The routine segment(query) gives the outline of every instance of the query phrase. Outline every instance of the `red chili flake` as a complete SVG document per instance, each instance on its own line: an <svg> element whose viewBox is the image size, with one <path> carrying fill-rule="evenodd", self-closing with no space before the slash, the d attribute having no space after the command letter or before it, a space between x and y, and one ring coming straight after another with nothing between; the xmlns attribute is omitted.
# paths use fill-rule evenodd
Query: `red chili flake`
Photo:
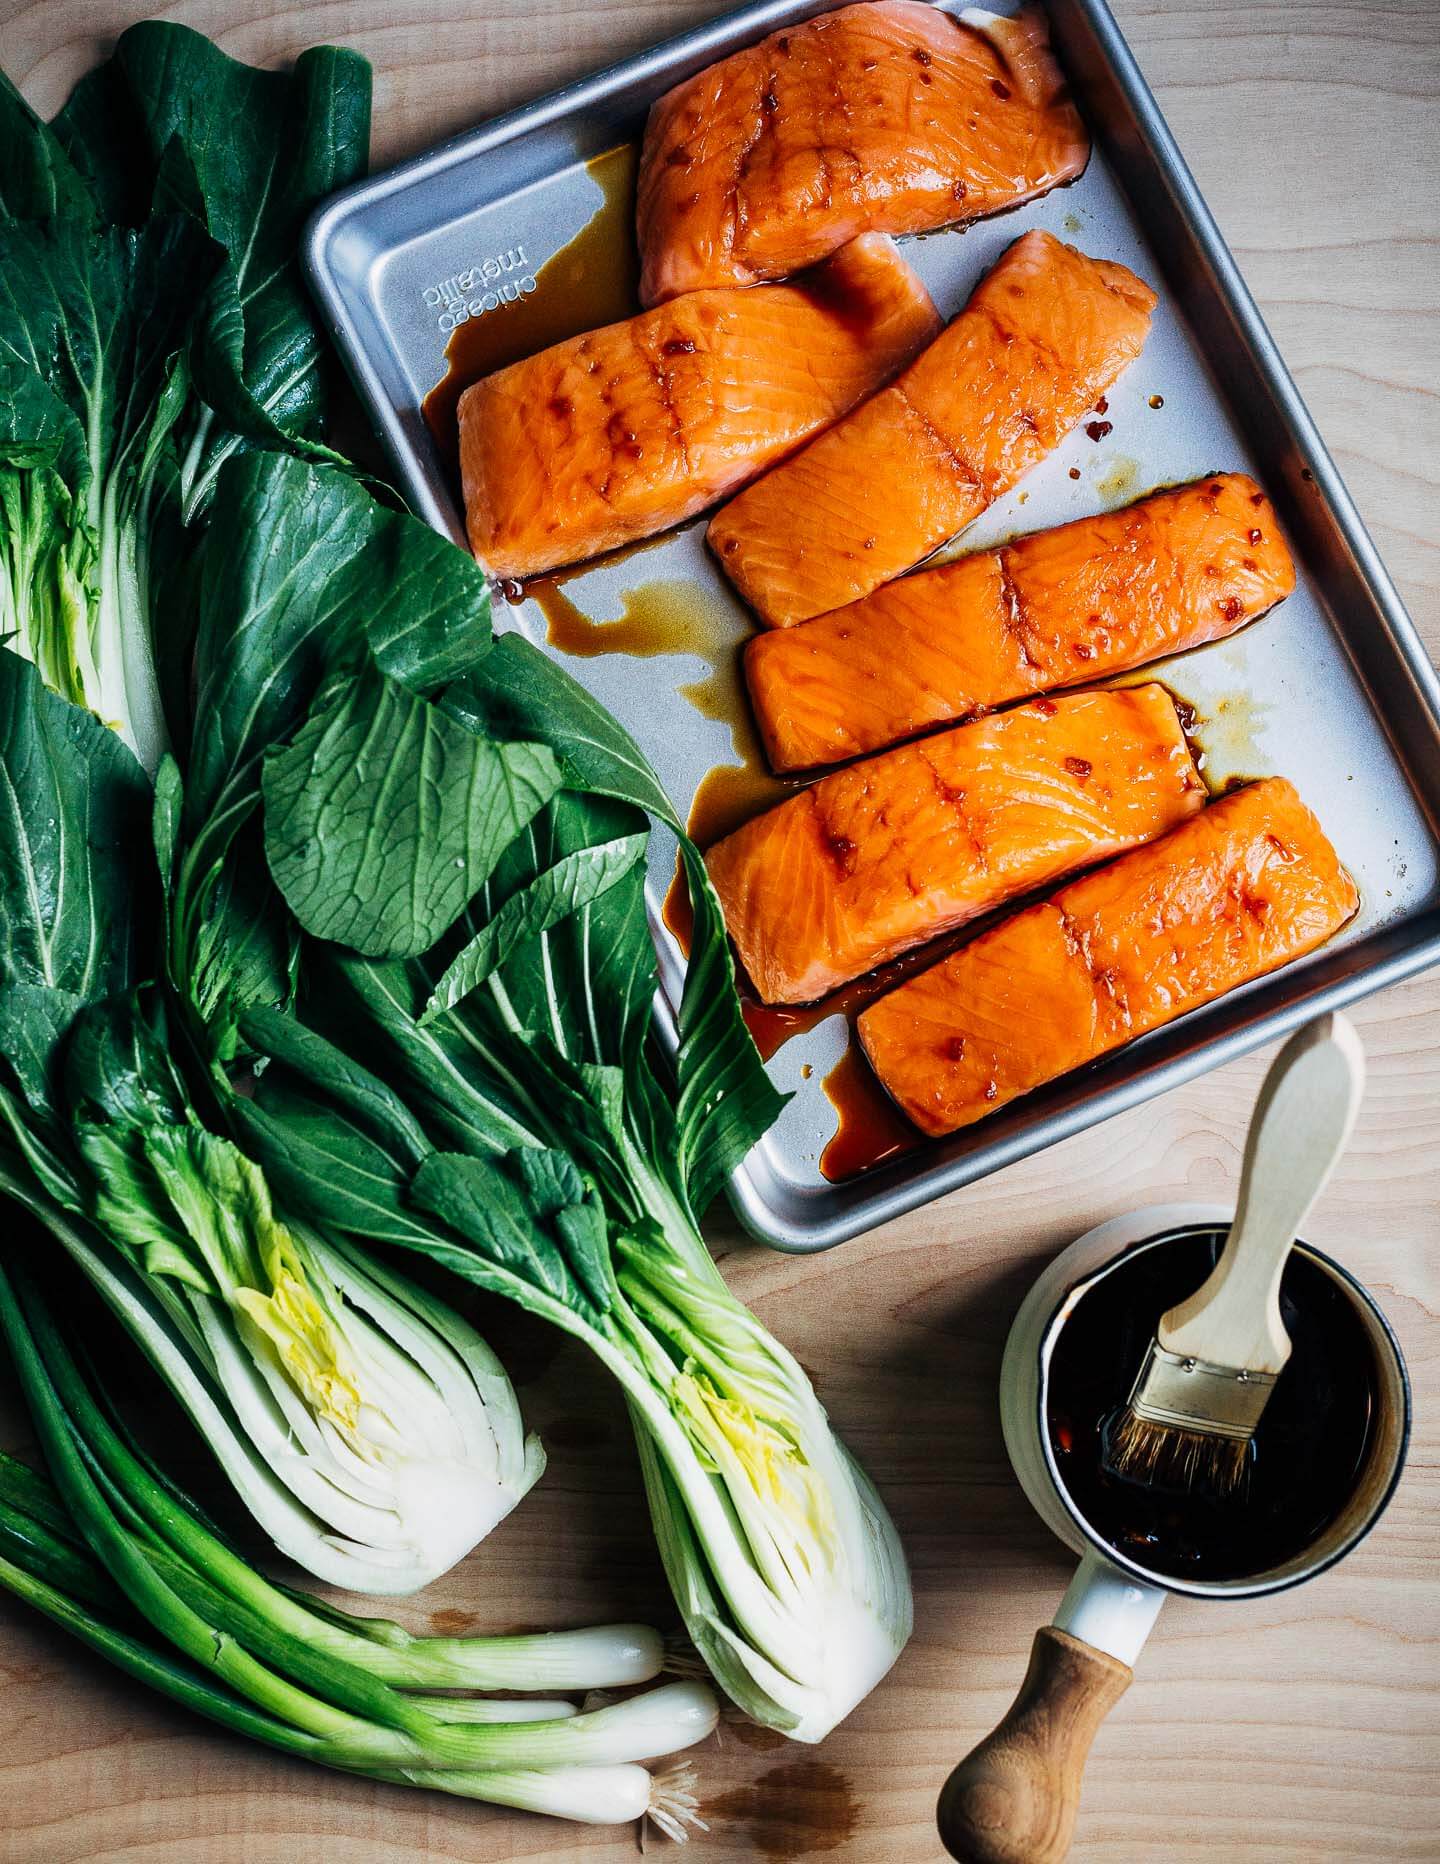
<svg viewBox="0 0 1440 1864"><path fill-rule="evenodd" d="M1044 697L1034 700L1032 706L1033 711L1043 717L1049 717L1054 715L1057 709L1053 701Z"/></svg>
<svg viewBox="0 0 1440 1864"><path fill-rule="evenodd" d="M525 593L522 585L514 579L504 578L498 580L498 588L503 598L512 605L522 602L525 598Z"/></svg>
<svg viewBox="0 0 1440 1864"><path fill-rule="evenodd" d="M1164 397L1158 394L1149 397L1148 405L1151 409L1158 410L1164 406Z"/></svg>
<svg viewBox="0 0 1440 1864"><path fill-rule="evenodd" d="M1264 504L1265 500L1265 495L1258 491L1250 496L1250 501L1253 506L1259 506Z"/></svg>
<svg viewBox="0 0 1440 1864"><path fill-rule="evenodd" d="M1232 622L1239 619L1243 611L1243 603L1236 597L1232 596L1226 598L1219 603L1220 611L1225 620Z"/></svg>
<svg viewBox="0 0 1440 1864"><path fill-rule="evenodd" d="M672 355L691 354L695 352L696 345L693 339L678 337L669 340L662 346L662 350L665 355Z"/></svg>
<svg viewBox="0 0 1440 1864"><path fill-rule="evenodd" d="M1079 480L1081 476L1080 470L1073 466L1068 470L1068 475L1071 480Z"/></svg>
<svg viewBox="0 0 1440 1864"><path fill-rule="evenodd" d="M1098 443L1113 431L1113 424L1102 420L1097 420L1086 424L1084 431L1092 441Z"/></svg>
<svg viewBox="0 0 1440 1864"><path fill-rule="evenodd" d="M1065 769L1082 783L1088 780L1092 773L1093 767L1091 761L1077 756L1066 756L1063 761Z"/></svg>
<svg viewBox="0 0 1440 1864"><path fill-rule="evenodd" d="M994 79L990 81L990 87L995 95L1003 101L1008 101L1012 94L1009 88L999 80Z"/></svg>
<svg viewBox="0 0 1440 1864"><path fill-rule="evenodd" d="M1082 661L1089 661L1094 655L1094 648L1086 643L1078 642L1073 644L1072 650L1074 657Z"/></svg>
<svg viewBox="0 0 1440 1864"><path fill-rule="evenodd" d="M929 67L933 62L932 55L926 50L922 48L914 48L911 55L914 60L923 67Z"/></svg>
<svg viewBox="0 0 1440 1864"><path fill-rule="evenodd" d="M968 190L965 181L957 179L953 182L951 191L954 199L958 201L964 201Z"/></svg>
<svg viewBox="0 0 1440 1864"><path fill-rule="evenodd" d="M1248 541L1253 545L1259 544L1262 540L1262 533L1260 529L1256 528L1252 528L1248 534Z"/></svg>
<svg viewBox="0 0 1440 1864"><path fill-rule="evenodd" d="M994 1079L989 1079L983 1091L983 1097L988 1102L992 1102L998 1098L998 1086Z"/></svg>
<svg viewBox="0 0 1440 1864"><path fill-rule="evenodd" d="M1105 415L1108 411L1108 400L1106 396L1102 395L1094 405L1096 414Z"/></svg>
<svg viewBox="0 0 1440 1864"><path fill-rule="evenodd" d="M1212 482L1208 489L1210 497L1217 497L1221 496L1223 489L1219 483Z"/></svg>
<svg viewBox="0 0 1440 1864"><path fill-rule="evenodd" d="M959 1034L948 1039L944 1046L943 1052L947 1060L956 1063L961 1062L964 1058L966 1050L966 1039Z"/></svg>
<svg viewBox="0 0 1440 1864"><path fill-rule="evenodd" d="M872 535L864 539L862 547L867 550L875 549L877 542L877 537Z"/></svg>

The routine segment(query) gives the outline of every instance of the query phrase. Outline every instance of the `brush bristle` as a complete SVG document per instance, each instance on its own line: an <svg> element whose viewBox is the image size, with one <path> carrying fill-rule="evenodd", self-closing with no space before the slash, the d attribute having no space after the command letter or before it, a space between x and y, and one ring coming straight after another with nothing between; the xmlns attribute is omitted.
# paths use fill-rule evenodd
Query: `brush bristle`
<svg viewBox="0 0 1440 1864"><path fill-rule="evenodd" d="M1146 1419L1127 1405L1107 1432L1104 1463L1116 1477L1148 1487L1188 1491L1202 1490L1222 1499L1232 1495L1244 1483L1250 1460L1252 1439L1179 1427Z"/></svg>

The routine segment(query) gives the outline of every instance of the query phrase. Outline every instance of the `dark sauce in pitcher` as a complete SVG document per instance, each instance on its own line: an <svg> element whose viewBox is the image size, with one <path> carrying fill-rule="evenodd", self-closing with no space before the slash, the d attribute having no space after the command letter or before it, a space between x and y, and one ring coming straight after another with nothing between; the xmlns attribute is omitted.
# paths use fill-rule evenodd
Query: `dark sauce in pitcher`
<svg viewBox="0 0 1440 1864"><path fill-rule="evenodd" d="M1226 1233L1204 1229L1135 1252L1082 1296L1058 1337L1051 1362L1045 1425L1060 1476L1076 1507L1101 1539L1158 1574L1197 1581L1249 1577L1282 1565L1315 1543L1353 1495L1371 1447L1378 1395L1377 1368L1371 1344L1350 1300L1326 1272L1299 1254L1292 1254L1281 1284L1281 1311L1294 1348L1252 1440L1249 1469L1241 1488L1223 1499L1202 1491L1160 1490L1117 1478L1104 1466L1104 1432L1126 1402L1161 1315L1200 1286L1217 1260Z"/></svg>

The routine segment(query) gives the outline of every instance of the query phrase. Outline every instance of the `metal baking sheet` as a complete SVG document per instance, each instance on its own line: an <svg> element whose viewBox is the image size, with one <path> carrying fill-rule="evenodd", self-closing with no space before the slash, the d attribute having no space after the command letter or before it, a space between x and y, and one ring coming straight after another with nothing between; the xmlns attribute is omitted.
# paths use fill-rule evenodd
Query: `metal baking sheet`
<svg viewBox="0 0 1440 1864"><path fill-rule="evenodd" d="M826 1182L818 1163L837 1121L821 1081L843 1051L847 1031L837 1016L784 1046L769 1066L792 1102L732 1177L732 1203L756 1237L791 1252L826 1248L1068 1136L1440 958L1440 684L1104 0L1050 0L1051 30L1097 144L1083 179L1012 215L901 243L947 316L1020 232L1041 225L1095 255L1124 261L1161 291L1147 349L1109 397L1112 432L1098 445L1080 431L964 534L966 549L1066 520L1211 471L1247 468L1270 490L1296 554L1300 584L1282 608L1230 640L1165 663L1154 672L1197 709L1208 778L1281 772L1297 784L1358 881L1363 902L1357 919L1321 953L1229 996L1014 1104L964 1132L843 1183ZM455 297L484 286L486 260L521 248L530 273L578 232L600 204L586 161L640 132L649 102L680 79L771 31L828 9L802 0L763 0L474 132L333 199L312 222L307 249L312 283L417 512L463 543L457 498L419 411L422 398L440 376ZM703 774L734 757L729 727L700 716L680 690L708 670L695 655L641 660L615 654L567 661L571 671L625 722L653 761L683 817ZM752 625L703 549L703 521L569 582L566 594L595 619L619 616L625 588L674 577L695 583L739 642ZM652 905L661 957L661 1028L671 1034L683 963L657 912L673 867L673 845L658 834L652 852ZM545 618L528 602L496 613L545 645Z"/></svg>

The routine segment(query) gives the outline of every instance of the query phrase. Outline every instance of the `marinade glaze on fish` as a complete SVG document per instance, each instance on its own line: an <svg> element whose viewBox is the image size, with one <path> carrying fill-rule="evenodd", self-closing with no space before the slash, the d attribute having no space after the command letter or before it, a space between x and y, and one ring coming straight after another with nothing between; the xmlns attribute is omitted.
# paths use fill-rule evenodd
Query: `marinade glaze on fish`
<svg viewBox="0 0 1440 1864"><path fill-rule="evenodd" d="M1087 692L1040 700L861 762L804 789L716 844L705 857L736 949L758 995L767 1003L808 1003L915 946L1027 892L1164 832L1202 806L1205 794L1170 695L1157 685L1114 692Z"/></svg>
<svg viewBox="0 0 1440 1864"><path fill-rule="evenodd" d="M732 500L710 521L708 539L723 570L765 623L786 626L856 601L913 566L967 526L1055 447L1141 352L1156 302L1155 292L1121 265L1089 257L1038 229L1011 245L942 334L891 383Z"/></svg>
<svg viewBox="0 0 1440 1864"><path fill-rule="evenodd" d="M641 154L637 214L643 303L652 304L700 287L748 285L784 276L816 262L861 232L915 233L1015 207L1079 176L1089 157L1089 138L1052 55L1043 13L1032 5L1010 20L972 9L959 17L913 0L866 0L778 32L683 82L652 106Z"/></svg>

